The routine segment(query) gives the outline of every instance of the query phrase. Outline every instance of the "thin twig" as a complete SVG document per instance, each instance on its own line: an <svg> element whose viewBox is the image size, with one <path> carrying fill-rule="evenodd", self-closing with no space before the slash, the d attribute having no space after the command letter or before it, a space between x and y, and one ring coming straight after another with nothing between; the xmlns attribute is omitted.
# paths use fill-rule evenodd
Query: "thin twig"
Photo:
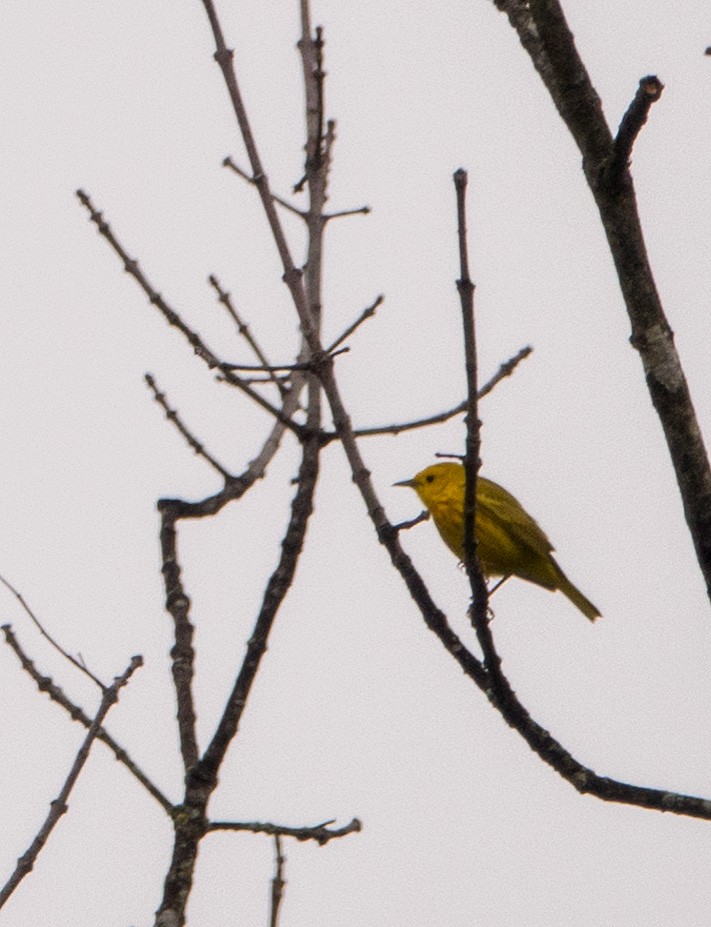
<svg viewBox="0 0 711 927"><path fill-rule="evenodd" d="M342 210L330 213L325 213L323 218L327 221L334 219L353 216L356 215L368 215L372 210L370 206L364 205L366 206Z"/></svg>
<svg viewBox="0 0 711 927"><path fill-rule="evenodd" d="M51 700L62 707L70 715L71 719L78 722L87 729L91 727L92 719L78 706L69 699L50 677L40 673L33 662L25 652L14 634L10 625L3 625L1 629L4 634L6 642L15 653L22 667L31 677L41 692L46 692ZM173 811L173 804L157 787L131 758L127 751L102 727L97 735L97 739L103 742L114 754L116 760L123 764L126 768L161 806L170 815Z"/></svg>
<svg viewBox="0 0 711 927"><path fill-rule="evenodd" d="M314 366L313 362L306 361L286 365L274 366L263 366L226 363L223 365L226 369L247 372L253 372L274 373L285 372L292 373L296 371L313 371ZM329 349L325 354L332 358L350 351L349 347L343 347L333 351Z"/></svg>
<svg viewBox="0 0 711 927"><path fill-rule="evenodd" d="M223 305L237 326L238 332L246 341L263 367L268 369L270 365L265 354L251 332L248 326L239 315L233 303L230 293L223 289L215 275L211 274L207 280L217 293L219 302ZM286 389L283 383L276 377L269 377L279 390L281 395L284 396Z"/></svg>
<svg viewBox="0 0 711 927"><path fill-rule="evenodd" d="M398 523L392 526L393 531L398 532L405 530L408 530L416 526L429 519L430 515L428 511L423 510L419 515L412 519Z"/></svg>
<svg viewBox="0 0 711 927"><path fill-rule="evenodd" d="M275 851L275 871L271 885L270 927L277 927L278 923L280 906L283 898L283 894L286 883L284 876L284 867L286 859L282 852L281 839L278 833L274 835Z"/></svg>
<svg viewBox="0 0 711 927"><path fill-rule="evenodd" d="M10 582L0 575L0 581L16 598L23 609L35 625L41 634L50 644L59 653L74 666L87 676L102 690L106 688L105 684L88 669L84 661L74 657L65 650L46 630L18 590L13 587Z"/></svg>
<svg viewBox="0 0 711 927"><path fill-rule="evenodd" d="M91 221L96 225L99 233L104 237L121 260L126 272L133 277L148 298L150 303L156 306L168 323L178 329L192 347L196 355L212 370L217 369L222 373L226 382L242 391L260 406L292 430L297 436L301 436L301 428L295 423L283 417L283 413L260 394L239 378L223 367L222 362L198 334L187 325L179 315L154 288L141 269L137 260L130 258L100 211L96 210L89 196L83 190L78 190L75 194L89 213Z"/></svg>
<svg viewBox="0 0 711 927"><path fill-rule="evenodd" d="M234 479L233 475L222 466L204 447L194 436L185 425L180 417L178 412L169 406L165 394L159 390L154 378L151 374L145 374L145 380L152 392L155 400L162 408L168 421L172 423L196 454L201 457L228 482Z"/></svg>
<svg viewBox="0 0 711 927"><path fill-rule="evenodd" d="M353 432L355 437L369 437L388 434L397 435L403 432L442 423L467 410L467 401L465 400L449 410L413 421L369 428L357 429ZM478 397L480 399L489 394L500 381L511 375L520 362L531 354L533 349L529 346L525 346L514 356L502 364L494 376L479 390ZM323 439L326 444L338 438L335 432L325 434Z"/></svg>
<svg viewBox="0 0 711 927"><path fill-rule="evenodd" d="M328 821L314 826L293 827L265 822L245 822L217 821L209 822L207 826L207 832L224 831L245 831L293 838L299 841L314 841L322 846L331 840L340 838L350 834L360 832L362 828L362 822L355 817L346 825L340 828L329 828L333 821Z"/></svg>
<svg viewBox="0 0 711 927"><path fill-rule="evenodd" d="M244 383L251 385L256 384L262 385L266 384L281 385L285 396L288 391L288 383L290 379L290 374L280 375L265 371L263 376L254 375L241 377ZM234 370L245 370L250 365L241 365L235 364L229 366ZM217 376L215 381L222 382L224 378ZM262 369L254 367L255 372ZM278 368L272 368L272 371L280 369Z"/></svg>
<svg viewBox="0 0 711 927"><path fill-rule="evenodd" d="M33 868L38 856L60 819L67 812L67 802L78 777L88 758L91 747L98 735L105 717L112 706L116 703L120 689L125 686L133 673L143 662L141 656L133 656L129 665L122 675L115 678L113 684L104 689L99 709L79 750L65 782L56 799L51 802L50 810L42 826L26 852L19 858L14 872L0 891L0 908L2 908L22 880Z"/></svg>
<svg viewBox="0 0 711 927"><path fill-rule="evenodd" d="M634 144L639 134L646 122L652 105L660 99L664 88L660 80L655 75L649 75L640 80L638 89L622 119L613 143L613 151L607 170L607 180L612 184L618 183L624 171L628 168Z"/></svg>
<svg viewBox="0 0 711 927"><path fill-rule="evenodd" d="M384 301L384 297L381 293L371 305L367 307L353 323L326 349L326 353L332 355L335 349L340 345L362 324L367 320L375 315L376 311Z"/></svg>
<svg viewBox="0 0 711 927"><path fill-rule="evenodd" d="M215 515L226 505L237 500L257 481L264 477L268 465L277 452L286 429L281 421L276 421L258 453L250 462L244 472L233 478L217 493L196 501L173 498L163 498L158 501L158 508L161 513L168 512L171 519L197 519ZM284 398L282 410L284 418L290 418L299 407L299 399L305 380L305 375L301 372L296 372L291 378L291 389Z"/></svg>
<svg viewBox="0 0 711 927"><path fill-rule="evenodd" d="M258 192L284 271L283 278L289 290L298 314L303 336L313 349L318 341L303 285L302 274L295 264L277 212L267 176L262 163L239 87L234 67L234 52L226 46L222 29L213 0L202 0L212 31L216 48L214 57L222 72L247 153L254 184Z"/></svg>
<svg viewBox="0 0 711 927"><path fill-rule="evenodd" d="M257 186L255 178L238 166L229 155L223 159L222 165L229 168L240 177L249 183L250 185ZM273 192L271 196L275 202L292 213L298 216L303 220L305 217L305 212Z"/></svg>

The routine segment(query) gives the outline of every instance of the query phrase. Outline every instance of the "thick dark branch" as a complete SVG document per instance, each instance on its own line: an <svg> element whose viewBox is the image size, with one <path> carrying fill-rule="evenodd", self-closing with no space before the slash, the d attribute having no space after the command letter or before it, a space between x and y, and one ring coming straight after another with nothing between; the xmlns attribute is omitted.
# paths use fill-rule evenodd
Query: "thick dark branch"
<svg viewBox="0 0 711 927"><path fill-rule="evenodd" d="M174 644L170 653L172 661L171 666L176 694L178 729L181 752L186 773L195 766L199 755L196 728L196 718L192 688L195 654L193 646L194 627L190 620L190 600L183 588L177 546L177 517L172 507L162 506L161 511L160 541L162 558L162 571L166 596L166 609L172 617L174 625Z"/></svg>
<svg viewBox="0 0 711 927"><path fill-rule="evenodd" d="M168 608L173 613L176 624L176 646L173 652L176 689L179 697L179 726L181 737L181 748L186 766L186 788L184 804L174 818L176 829L172 860L165 880L163 898L156 917L156 927L183 923L185 908L191 887L198 845L207 828L206 810L209 799L217 786L220 767L237 730L262 658L266 652L269 635L278 611L292 583L313 505L313 496L318 474L319 446L317 434L319 420L313 421L313 410L319 408L312 395L309 402L309 423L314 429L312 436L303 443L297 489L292 504L292 514L283 540L280 560L267 585L262 604L243 662L212 740L200 760L187 764L196 746L191 684L193 670L192 627L187 616L189 604L180 584L180 572L174 552L174 539L168 534L163 546ZM185 658L179 661L179 636L185 633ZM162 536L171 524L164 508Z"/></svg>
<svg viewBox="0 0 711 927"><path fill-rule="evenodd" d="M16 869L0 891L0 909L5 904L17 886L32 869L37 858L60 819L67 810L67 802L74 786L88 758L92 744L99 734L103 721L111 707L117 702L120 689L125 686L133 673L143 662L141 656L134 656L129 665L122 675L115 678L114 683L104 689L99 709L79 750L65 782L58 796L51 804L50 810L42 826L28 849L18 860Z"/></svg>
<svg viewBox="0 0 711 927"><path fill-rule="evenodd" d="M16 654L23 668L33 680L40 692L46 692L51 700L62 707L69 714L71 719L78 722L87 729L91 727L92 719L78 706L72 702L56 684L48 676L41 674L20 645L12 630L10 625L3 625L1 629L4 634L6 642ZM102 727L96 735L97 739L103 742L114 754L116 760L123 764L129 771L168 814L172 814L173 804L157 787L131 758L127 751Z"/></svg>
<svg viewBox="0 0 711 927"><path fill-rule="evenodd" d="M573 136L583 156L584 162L600 163L609 157L612 141L611 134L604 116L601 102L575 46L573 35L570 31L558 0L531 0L528 4L539 43L533 46L527 33L528 44L522 42L529 53L534 49L537 55L531 59L544 80L554 103Z"/></svg>
<svg viewBox="0 0 711 927"><path fill-rule="evenodd" d="M637 208L633 182L626 165L620 165L620 158L635 135L635 124L645 109L642 101L632 104L629 125L619 137L617 149L603 116L598 97L578 53L558 0L496 0L498 8L505 10L546 85L555 104L582 153L585 176L596 201L615 266L631 325L631 343L640 354L650 396L662 426L682 498L685 517L711 600L711 471L702 435L670 327L664 312L649 263ZM661 90L661 84L649 83L651 104ZM618 163L611 175L609 167Z"/></svg>
<svg viewBox="0 0 711 927"><path fill-rule="evenodd" d="M619 182L625 170L629 167L633 146L640 132L647 120L652 105L660 99L663 89L663 84L656 76L651 75L641 79L636 95L624 115L613 143L613 153L607 168L607 180L612 186Z"/></svg>
<svg viewBox="0 0 711 927"><path fill-rule="evenodd" d="M247 652L216 730L194 773L210 793L215 788L219 767L236 733L261 661L267 649L268 639L278 611L292 583L303 545L309 518L313 508L313 497L319 469L319 439L315 437L304 442L302 459L297 481L297 489L293 500L290 520L283 540L280 560L266 587L260 611L247 646Z"/></svg>
<svg viewBox="0 0 711 927"><path fill-rule="evenodd" d="M487 688L472 676L467 653L448 648L454 659L459 663L465 674L471 677L510 726L518 732L537 755L582 794L588 794L605 801L622 803L644 808L707 820L711 820L711 800L666 790L638 786L601 776L578 761L545 729L532 718L503 677Z"/></svg>
<svg viewBox="0 0 711 927"><path fill-rule="evenodd" d="M292 827L265 822L241 822L219 821L210 822L207 827L207 832L220 831L245 831L270 835L278 835L286 837L291 837L299 841L314 841L323 846L330 841L350 834L360 832L362 828L360 820L354 818L350 823L340 828L331 828L332 820L318 825L299 827Z"/></svg>

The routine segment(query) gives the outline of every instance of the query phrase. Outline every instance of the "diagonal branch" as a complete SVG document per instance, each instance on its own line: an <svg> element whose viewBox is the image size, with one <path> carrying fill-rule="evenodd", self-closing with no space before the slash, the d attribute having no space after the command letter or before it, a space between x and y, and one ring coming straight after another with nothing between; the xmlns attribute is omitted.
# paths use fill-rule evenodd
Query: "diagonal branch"
<svg viewBox="0 0 711 927"><path fill-rule="evenodd" d="M325 352L332 355L335 349L339 346L361 325L367 320L374 316L377 310L384 300L384 297L381 293L370 306L366 307L356 320L348 326L338 338L329 345Z"/></svg>
<svg viewBox="0 0 711 927"><path fill-rule="evenodd" d="M397 530L391 525L375 492L369 472L361 455L349 417L342 401L332 362L323 364L319 372L337 432L350 466L354 482L359 489L380 541L385 547L419 609L426 625L438 638L447 651L482 692L510 726L516 730L534 752L580 792L593 795L599 799L711 820L711 800L664 790L636 786L598 775L575 758L545 729L532 718L502 674L493 666L483 664L464 644L451 629L444 614L435 604L418 572L400 545Z"/></svg>
<svg viewBox="0 0 711 927"><path fill-rule="evenodd" d="M115 678L114 683L104 689L99 709L79 750L65 782L57 797L51 804L50 810L42 826L26 852L18 859L17 866L5 885L0 890L0 908L2 908L24 877L31 872L38 856L60 819L67 810L67 802L74 786L88 758L91 747L101 729L103 721L111 707L117 702L120 689L127 684L131 676L143 662L141 656L134 656L129 665L122 675Z"/></svg>
<svg viewBox="0 0 711 927"><path fill-rule="evenodd" d="M196 454L201 457L215 470L222 476L227 484L234 478L204 447L184 424L177 411L170 406L164 393L159 390L154 378L151 374L145 374L145 381L152 392L155 400L164 411L167 420L171 422Z"/></svg>
<svg viewBox="0 0 711 927"><path fill-rule="evenodd" d="M228 156L223 159L223 166L229 168L241 178L251 185L258 186L255 177L251 175L236 164L232 158ZM276 194L272 193L272 197L275 202L293 214L299 216L302 220L306 218L304 211L290 203L286 200Z"/></svg>
<svg viewBox="0 0 711 927"><path fill-rule="evenodd" d="M6 587L15 597L25 612L38 629L40 633L50 644L59 653L69 662L87 676L103 691L106 686L86 666L83 661L74 657L65 650L46 630L19 591L12 586L1 574L0 577L0 583Z"/></svg>
<svg viewBox="0 0 711 927"><path fill-rule="evenodd" d="M99 233L104 237L121 260L126 272L135 279L148 298L150 303L156 306L169 324L180 331L192 347L196 355L201 358L211 370L218 369L226 382L242 391L256 403L284 424L298 436L302 433L302 428L284 416L281 410L273 405L247 383L230 371L197 333L188 326L181 317L152 285L141 269L137 260L130 257L103 216L102 212L96 210L89 196L83 190L78 190L76 195L89 213L91 221L96 225Z"/></svg>
<svg viewBox="0 0 711 927"><path fill-rule="evenodd" d="M251 332L248 326L242 319L235 308L230 294L222 288L216 276L212 273L207 280L218 295L218 299L235 322L239 333L247 342L262 366L266 368L270 366L265 354ZM269 377L277 387L283 398L287 391L286 387L275 376Z"/></svg>
<svg viewBox="0 0 711 927"><path fill-rule="evenodd" d="M247 651L233 688L212 739L199 762L196 774L205 783L216 785L217 773L229 746L236 733L261 661L266 651L270 633L278 611L292 583L304 541L309 518L313 509L313 497L319 470L319 442L316 436L304 443L302 460L297 479L297 489L292 502L291 517L283 540L280 560L266 587L261 608L247 646Z"/></svg>
<svg viewBox="0 0 711 927"><path fill-rule="evenodd" d="M64 708L73 720L78 722L87 729L91 727L92 719L66 696L59 686L53 683L51 678L40 673L33 662L26 654L9 625L3 625L0 629L4 634L6 642L15 653L22 667L34 681L39 691L46 692L50 699ZM96 735L114 754L116 760L123 764L127 769L169 815L173 812L173 804L156 786L132 759L126 750L102 727Z"/></svg>
<svg viewBox="0 0 711 927"><path fill-rule="evenodd" d="M388 434L397 435L403 432L442 423L462 413L467 411L467 399L454 407L436 414L405 423L394 423L389 425L358 429L354 430L354 437L368 437ZM489 394L500 381L511 375L520 362L531 354L533 349L529 346L525 346L511 358L500 365L498 370L481 388L478 392L478 399L482 398ZM329 443L339 437L336 432L324 434L322 438L324 443Z"/></svg>
<svg viewBox="0 0 711 927"><path fill-rule="evenodd" d="M220 767L237 730L268 642L275 618L293 580L313 505L313 495L318 474L319 440L315 431L302 445L302 460L288 528L283 540L280 560L267 585L260 612L247 645L247 651L222 715L209 745L199 760L192 760L197 750L191 688L193 666L192 627L188 618L189 605L180 584L180 571L176 560L171 562L169 549L164 552L168 605L173 611L176 622L176 646L174 650L174 674L176 678L176 690L183 701L184 718L179 714L181 744L186 770L185 798L179 814L174 817L176 828L172 859L165 880L162 900L155 919L158 926L184 923L184 913L191 888L199 842L206 832L208 824L205 813L209 799L217 786ZM181 660L178 651L180 633L185 635L185 660ZM163 509L164 526L171 525L170 512ZM309 411L319 405L310 400Z"/></svg>
<svg viewBox="0 0 711 927"><path fill-rule="evenodd" d="M670 326L665 315L650 266L638 212L633 181L626 163L619 163L636 134L635 125L658 96L662 86L653 77L644 78L641 94L651 91L649 100L632 104L629 123L615 142L605 121L600 100L579 55L558 0L495 0L497 7L505 12L542 78L553 101L583 155L583 169L601 218L631 324L631 344L639 352L650 396L663 429L681 495L684 514L711 600L711 470L701 431Z"/></svg>
<svg viewBox="0 0 711 927"><path fill-rule="evenodd" d="M263 166L238 84L234 67L234 52L227 47L213 0L202 0L209 21L216 47L214 57L222 72L233 109L247 153L254 182L284 270L284 280L289 290L297 312L304 337L313 347L315 334L304 290L301 271L296 267L280 220L276 210L274 198Z"/></svg>

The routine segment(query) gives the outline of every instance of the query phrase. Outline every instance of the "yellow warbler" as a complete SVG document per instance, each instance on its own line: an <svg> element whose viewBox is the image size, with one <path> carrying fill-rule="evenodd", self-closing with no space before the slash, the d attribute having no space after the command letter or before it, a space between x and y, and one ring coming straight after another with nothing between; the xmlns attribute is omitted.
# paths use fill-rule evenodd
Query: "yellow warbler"
<svg viewBox="0 0 711 927"><path fill-rule="evenodd" d="M544 532L514 497L499 485L485 478L477 477L476 521L477 553L485 576L516 576L550 590L560 590L591 622L600 616L600 612L567 578L552 556L553 547ZM430 513L443 540L458 557L463 558L465 473L463 465L455 462L444 462L428 466L411 479L394 484L413 488Z"/></svg>

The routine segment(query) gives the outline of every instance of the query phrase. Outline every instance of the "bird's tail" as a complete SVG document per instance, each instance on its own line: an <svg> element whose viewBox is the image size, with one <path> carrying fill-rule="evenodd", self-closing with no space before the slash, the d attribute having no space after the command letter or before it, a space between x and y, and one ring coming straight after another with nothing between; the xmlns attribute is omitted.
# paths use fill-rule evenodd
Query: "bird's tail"
<svg viewBox="0 0 711 927"><path fill-rule="evenodd" d="M584 596L567 578L560 570L560 579L558 584L558 588L590 621L594 621L602 615L599 610L593 605L591 601Z"/></svg>

